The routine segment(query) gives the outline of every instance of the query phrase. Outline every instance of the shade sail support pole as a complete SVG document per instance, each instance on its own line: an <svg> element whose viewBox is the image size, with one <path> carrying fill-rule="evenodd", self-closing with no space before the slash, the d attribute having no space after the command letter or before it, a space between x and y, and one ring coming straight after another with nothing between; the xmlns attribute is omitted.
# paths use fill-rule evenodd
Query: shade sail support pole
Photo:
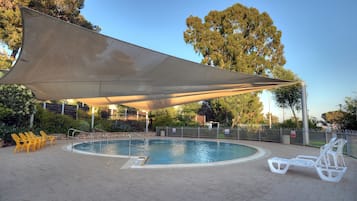
<svg viewBox="0 0 357 201"><path fill-rule="evenodd" d="M61 111L61 115L64 115L65 101L62 102Z"/></svg>
<svg viewBox="0 0 357 201"><path fill-rule="evenodd" d="M145 112L145 117L146 123L145 132L148 133L148 129L149 121L148 116L148 112Z"/></svg>
<svg viewBox="0 0 357 201"><path fill-rule="evenodd" d="M94 118L95 108L96 107L92 106L92 109L91 114L92 112L91 121L91 129L93 132L94 128Z"/></svg>
<svg viewBox="0 0 357 201"><path fill-rule="evenodd" d="M308 122L307 105L306 87L306 86L304 82L301 82L302 92L302 97L301 101L302 105L302 110L303 128L303 143L304 145L308 145L309 143L309 131Z"/></svg>

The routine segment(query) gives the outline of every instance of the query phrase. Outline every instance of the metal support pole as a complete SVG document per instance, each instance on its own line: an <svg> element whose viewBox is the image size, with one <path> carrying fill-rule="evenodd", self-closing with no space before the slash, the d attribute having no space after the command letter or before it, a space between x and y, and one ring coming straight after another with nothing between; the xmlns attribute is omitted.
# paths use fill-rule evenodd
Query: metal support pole
<svg viewBox="0 0 357 201"><path fill-rule="evenodd" d="M304 82L301 83L302 87L302 100L301 98L302 106L302 110L303 128L303 143L304 145L308 145L309 143L309 131L308 122L307 105L306 87L306 86Z"/></svg>
<svg viewBox="0 0 357 201"><path fill-rule="evenodd" d="M148 112L144 112L146 113L145 117L146 119L146 123L145 132L148 133L148 129L149 121L148 116Z"/></svg>
<svg viewBox="0 0 357 201"><path fill-rule="evenodd" d="M79 116L78 111L79 113L79 106L77 102L76 109L76 120L78 120Z"/></svg>
<svg viewBox="0 0 357 201"><path fill-rule="evenodd" d="M43 102L43 109L46 109L46 102Z"/></svg>
<svg viewBox="0 0 357 201"><path fill-rule="evenodd" d="M30 116L30 125L29 126L31 130L33 128L34 120L34 114L33 112Z"/></svg>
<svg viewBox="0 0 357 201"><path fill-rule="evenodd" d="M96 107L92 106L92 111L91 124L91 130L95 129L94 128L94 120L95 108Z"/></svg>
<svg viewBox="0 0 357 201"><path fill-rule="evenodd" d="M64 115L64 112L65 102L62 102L62 104L61 115Z"/></svg>

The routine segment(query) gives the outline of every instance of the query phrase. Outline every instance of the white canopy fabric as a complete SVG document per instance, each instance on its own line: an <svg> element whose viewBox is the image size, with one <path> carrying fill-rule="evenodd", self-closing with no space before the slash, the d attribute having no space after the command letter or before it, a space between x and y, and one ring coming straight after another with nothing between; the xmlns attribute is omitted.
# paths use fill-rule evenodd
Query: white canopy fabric
<svg viewBox="0 0 357 201"><path fill-rule="evenodd" d="M23 40L21 52L17 61L10 71L0 80L1 84L23 84L32 90L37 98L43 100L77 99L90 105L122 104L146 111L165 107L214 98L234 95L292 84L293 82L227 71L181 59L115 39L57 19L27 8L22 8L23 26Z"/></svg>

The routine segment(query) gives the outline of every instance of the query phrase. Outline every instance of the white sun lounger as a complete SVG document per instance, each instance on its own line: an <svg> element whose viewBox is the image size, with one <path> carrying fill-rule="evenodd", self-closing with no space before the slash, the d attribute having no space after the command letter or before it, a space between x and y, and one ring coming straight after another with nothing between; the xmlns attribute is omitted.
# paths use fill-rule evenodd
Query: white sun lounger
<svg viewBox="0 0 357 201"><path fill-rule="evenodd" d="M289 159L277 157L275 157L268 159L269 169L270 167L271 172L281 174L285 174L290 166L294 166L310 168L315 168L321 180L331 182L339 182L342 178L347 169L343 159L343 154L337 152L343 149L343 147L346 142L344 139L340 139L331 141L322 148L319 156L312 156L298 155L297 157Z"/></svg>

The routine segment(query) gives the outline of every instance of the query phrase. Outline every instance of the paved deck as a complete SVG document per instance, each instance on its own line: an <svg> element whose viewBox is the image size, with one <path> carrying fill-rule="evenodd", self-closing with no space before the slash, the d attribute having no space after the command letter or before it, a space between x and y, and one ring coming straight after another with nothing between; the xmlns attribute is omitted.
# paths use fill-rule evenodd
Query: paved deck
<svg viewBox="0 0 357 201"><path fill-rule="evenodd" d="M284 145L275 143L240 141L243 143L261 147L268 151L264 157L251 161L223 166L207 167L148 169L120 169L128 159L112 158L84 155L64 151L62 147L68 142L60 140L56 145L47 147L38 151L30 153L12 153L14 147L0 148L0 201L111 201L115 200L126 201L140 201L144 200L153 201L218 201L223 200L246 201L295 200L352 201L357 199L357 160L349 157L345 158L348 168L347 172L340 183L329 183L320 180L314 169L291 168L286 175L278 175L270 172L266 161L271 156L293 157L298 154L317 155L319 150L315 148L291 145Z"/></svg>

